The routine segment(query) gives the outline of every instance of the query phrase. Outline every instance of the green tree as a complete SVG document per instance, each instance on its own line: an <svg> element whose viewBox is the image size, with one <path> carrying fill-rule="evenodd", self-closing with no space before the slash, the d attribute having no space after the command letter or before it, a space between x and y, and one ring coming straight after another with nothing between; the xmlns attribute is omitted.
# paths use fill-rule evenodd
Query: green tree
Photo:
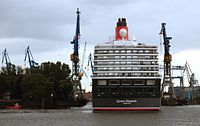
<svg viewBox="0 0 200 126"><path fill-rule="evenodd" d="M17 80L17 76L12 74L8 74L2 73L0 75L0 91L1 99L5 93L9 93L11 98L12 98L13 90L15 86Z"/></svg>
<svg viewBox="0 0 200 126"><path fill-rule="evenodd" d="M73 85L71 81L69 80L61 80L60 82L59 89L59 93L60 97L64 100L70 100L73 88Z"/></svg>
<svg viewBox="0 0 200 126"><path fill-rule="evenodd" d="M36 74L32 74L28 76L25 76L23 79L21 86L23 94L22 97L24 102L33 102L35 108L36 107L45 107L45 103L47 103L49 99L50 101L50 97L52 90L52 83L45 77L41 74L37 73Z"/></svg>
<svg viewBox="0 0 200 126"><path fill-rule="evenodd" d="M8 84L8 76L5 74L0 74L0 98L3 98L3 95L8 91L10 86Z"/></svg>
<svg viewBox="0 0 200 126"><path fill-rule="evenodd" d="M0 68L2 69L2 73L5 74L12 75L16 75L16 66L12 64L11 63L9 67L8 68L8 69L5 67Z"/></svg>
<svg viewBox="0 0 200 126"><path fill-rule="evenodd" d="M64 80L69 82L69 78L68 80L71 71L70 70L68 65L63 63L63 64L60 62L55 63L49 62L45 62L44 64L43 62L39 68L40 73L50 80L52 83L53 81L53 88L55 95L55 100L63 100L63 92L65 92L62 87L63 87L63 84L61 84L62 80L63 82Z"/></svg>
<svg viewBox="0 0 200 126"><path fill-rule="evenodd" d="M61 62L57 62L56 64L51 62L44 62L44 64L43 62L39 68L40 73L44 75L44 76L48 78L52 81L54 82L58 81L59 82L61 80L63 80L69 77L71 70L69 69L69 65L65 64L66 63L61 64Z"/></svg>

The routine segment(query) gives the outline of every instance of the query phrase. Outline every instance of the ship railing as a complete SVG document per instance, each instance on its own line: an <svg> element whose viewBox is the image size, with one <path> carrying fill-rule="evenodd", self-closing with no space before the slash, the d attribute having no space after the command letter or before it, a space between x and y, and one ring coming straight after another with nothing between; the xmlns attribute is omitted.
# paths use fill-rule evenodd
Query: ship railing
<svg viewBox="0 0 200 126"><path fill-rule="evenodd" d="M121 75L93 75L93 77L161 77L161 75L128 75L130 76L126 75L128 76L123 75L125 76Z"/></svg>
<svg viewBox="0 0 200 126"><path fill-rule="evenodd" d="M151 48L159 48L157 46L153 46L149 45L150 46L146 45L129 45L131 46L127 45L126 46L122 45L113 45L115 46L111 45L112 46L106 45L107 46L102 45L99 45L95 46L95 49L100 48L127 48L125 49L129 48L133 49L138 48L148 48L146 49Z"/></svg>
<svg viewBox="0 0 200 126"><path fill-rule="evenodd" d="M119 52L115 53L103 52L95 52L95 54L114 54L112 55L119 54L158 54L158 52Z"/></svg>
<svg viewBox="0 0 200 126"><path fill-rule="evenodd" d="M132 60L137 60L142 61L140 60L149 61L153 61L151 60L156 61L158 61L158 58L118 58L112 57L114 58L96 58L93 60L129 60L127 61Z"/></svg>
<svg viewBox="0 0 200 126"><path fill-rule="evenodd" d="M121 71L128 71L132 72L135 71L133 72L141 71L139 72L146 71L144 72L148 71L150 72L153 71L159 71L159 69L115 69L117 70L113 69L112 70L110 69L96 69L96 72L101 71L108 71L112 72Z"/></svg>
<svg viewBox="0 0 200 126"><path fill-rule="evenodd" d="M122 63L124 64L120 63L115 63L109 64L111 63L107 64L109 63L103 64L104 63L100 64L102 63L96 63L93 65L98 66L103 66L107 65L105 66L113 65L111 66L120 65L136 65L140 66L140 64L142 68L143 66L142 65L156 65L156 67L158 67L158 63L153 63L147 64L141 63L143 64L137 63ZM145 67L146 67L147 66L145 66Z"/></svg>

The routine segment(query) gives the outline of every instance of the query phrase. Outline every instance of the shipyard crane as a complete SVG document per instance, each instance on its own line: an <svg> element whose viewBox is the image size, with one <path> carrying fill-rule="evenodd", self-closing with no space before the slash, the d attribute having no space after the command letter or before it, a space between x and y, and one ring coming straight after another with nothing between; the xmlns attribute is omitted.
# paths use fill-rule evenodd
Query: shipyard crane
<svg viewBox="0 0 200 126"><path fill-rule="evenodd" d="M176 70L180 70L181 74L181 76L172 76L172 79L179 79L180 81L180 87L184 87L184 82L183 71L185 70L185 66L171 66L171 70L173 71ZM159 69L164 69L164 66L160 65L159 64Z"/></svg>
<svg viewBox="0 0 200 126"><path fill-rule="evenodd" d="M6 49L5 49L2 54L2 64L5 63L6 65L6 69L8 73L11 69L12 64Z"/></svg>
<svg viewBox="0 0 200 126"><path fill-rule="evenodd" d="M92 75L94 72L94 68L93 63L92 54L90 52L90 55L88 57L88 68L90 64L92 71Z"/></svg>
<svg viewBox="0 0 200 126"><path fill-rule="evenodd" d="M166 32L166 28L165 27L166 23L162 23L161 26L162 26L161 29L160 35L164 36L163 37L164 53L164 73L162 87L162 96L164 92L164 90L167 86L169 87L168 94L171 96L169 97L174 97L174 89L172 81L171 72L171 66L172 56L169 51L170 45L170 41L172 38L167 36Z"/></svg>
<svg viewBox="0 0 200 126"><path fill-rule="evenodd" d="M39 64L35 62L33 56L29 47L29 45L25 51L25 57L24 61L25 63L28 57L28 59L29 65L31 69L36 67L36 66Z"/></svg>
<svg viewBox="0 0 200 126"><path fill-rule="evenodd" d="M87 75L85 71L84 70L84 62L85 58L86 48L87 42L85 42L84 45L83 55L82 58L82 62L80 70L80 74L82 74L81 77L82 75L83 77L83 72L84 74L87 78Z"/></svg>
<svg viewBox="0 0 200 126"><path fill-rule="evenodd" d="M86 43L85 41L84 46L83 54L82 58L82 62L81 66L84 67L84 62L86 50L87 41Z"/></svg>
<svg viewBox="0 0 200 126"><path fill-rule="evenodd" d="M71 77L73 84L73 88L74 100L77 101L78 99L82 99L82 92L81 81L80 83L81 78L83 75L84 74L80 72L79 59L79 45L80 29L80 12L78 7L77 9L77 13L76 11L77 16L76 29L75 35L72 42L70 43L73 44L74 48L73 54L70 55L70 56L72 63L72 73Z"/></svg>
<svg viewBox="0 0 200 126"><path fill-rule="evenodd" d="M180 81L180 87L184 87L184 80L183 76L173 76L172 79L179 79Z"/></svg>
<svg viewBox="0 0 200 126"><path fill-rule="evenodd" d="M198 80L195 78L195 75L192 71L187 61L185 64L185 69L184 73L186 70L187 77L189 84L189 86L193 88L194 87L199 86Z"/></svg>

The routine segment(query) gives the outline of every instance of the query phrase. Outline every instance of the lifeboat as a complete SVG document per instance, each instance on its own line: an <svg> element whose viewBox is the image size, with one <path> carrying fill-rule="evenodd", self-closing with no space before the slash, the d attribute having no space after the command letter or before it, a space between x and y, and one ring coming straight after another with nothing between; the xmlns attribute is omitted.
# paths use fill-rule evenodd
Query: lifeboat
<svg viewBox="0 0 200 126"><path fill-rule="evenodd" d="M14 104L16 105L10 106L6 106L6 109L21 109L22 107L23 106L19 105L19 103Z"/></svg>

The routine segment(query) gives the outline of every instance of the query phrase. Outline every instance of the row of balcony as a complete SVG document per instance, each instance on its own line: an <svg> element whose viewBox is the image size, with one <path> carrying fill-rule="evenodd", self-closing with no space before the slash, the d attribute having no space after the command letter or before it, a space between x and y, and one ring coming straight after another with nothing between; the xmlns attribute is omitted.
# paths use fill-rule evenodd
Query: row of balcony
<svg viewBox="0 0 200 126"><path fill-rule="evenodd" d="M103 75L99 74L95 74L97 73L93 74L93 77L160 77L162 76L156 73L147 75L142 74L138 75L132 75L130 74L126 75L114 74L116 75L112 74L114 75L102 74Z"/></svg>

